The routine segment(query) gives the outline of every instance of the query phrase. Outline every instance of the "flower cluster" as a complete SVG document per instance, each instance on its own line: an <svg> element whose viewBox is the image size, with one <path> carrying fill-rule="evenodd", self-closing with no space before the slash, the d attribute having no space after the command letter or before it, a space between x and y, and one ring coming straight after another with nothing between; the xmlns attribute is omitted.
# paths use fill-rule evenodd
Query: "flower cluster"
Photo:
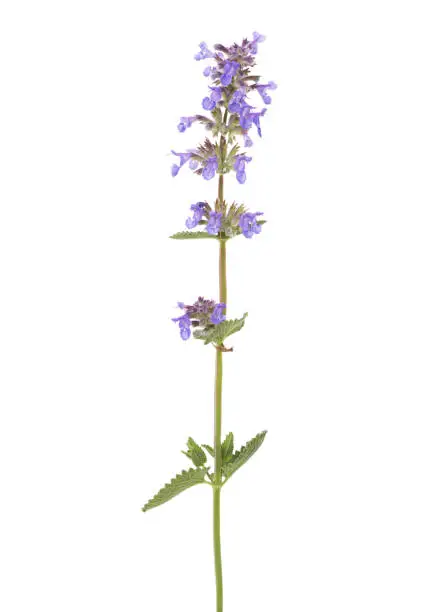
<svg viewBox="0 0 438 612"><path fill-rule="evenodd" d="M252 92L257 92L265 105L271 104L272 99L268 92L276 89L277 85L272 81L260 84L260 77L251 74L259 44L265 40L264 35L254 32L252 40L244 39L240 45L235 43L228 47L217 43L211 51L205 42L199 44L200 49L195 56L196 61L209 60L209 64L202 73L211 80L208 95L202 99L202 108L211 113L211 117L200 115L181 117L178 127L179 132L185 132L195 121L203 124L208 131L212 132L213 137L219 137L227 146L223 147L207 139L203 145L183 153L171 152L180 157L180 163L172 165L172 176L176 176L183 165L190 159L189 167L206 180L211 180L216 173L224 174L235 170L238 182L242 184L246 181L246 164L253 159L240 151L240 146L236 141L237 136L243 137L243 147L251 147L253 143L249 133L254 126L260 138L262 134L260 120L266 114L267 108L257 109L251 102L249 97ZM233 145L228 152L228 144Z"/></svg>
<svg viewBox="0 0 438 612"><path fill-rule="evenodd" d="M192 327L198 330L203 331L210 329L214 326L222 322L226 319L224 312L226 305L223 303L217 303L213 300L208 300L200 296L193 305L186 305L180 301L177 305L180 309L184 310L184 314L179 317L173 318L172 321L177 322L180 330L180 335L183 340L188 340L191 335L191 329Z"/></svg>
<svg viewBox="0 0 438 612"><path fill-rule="evenodd" d="M247 211L243 205L236 205L234 202L230 207L223 203L222 210L212 210L210 206L207 202L198 202L191 205L190 209L192 216L187 218L185 224L188 230L194 229L197 225L203 225L209 234L217 236L222 233L224 237L232 237L236 235L242 234L247 238L252 238L254 234L259 234L262 228L260 223L257 219L258 216L263 216L262 212L251 213ZM219 207L220 203L216 200L216 206Z"/></svg>

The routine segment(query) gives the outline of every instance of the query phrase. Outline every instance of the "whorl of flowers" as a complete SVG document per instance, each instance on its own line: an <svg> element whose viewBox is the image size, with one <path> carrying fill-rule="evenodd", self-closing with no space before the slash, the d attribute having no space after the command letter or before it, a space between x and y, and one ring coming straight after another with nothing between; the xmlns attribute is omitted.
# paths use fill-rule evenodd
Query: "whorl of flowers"
<svg viewBox="0 0 438 612"><path fill-rule="evenodd" d="M205 332L227 319L223 313L226 307L225 303L217 303L213 300L208 300L200 296L193 305L186 305L180 301L177 305L180 309L184 310L184 314L179 317L173 318L173 321L178 323L180 331L180 335L183 340L189 340L192 327L199 331Z"/></svg>
<svg viewBox="0 0 438 612"><path fill-rule="evenodd" d="M186 220L186 227L190 230L198 226L204 226L208 234L222 238L230 238L241 234L248 238L260 233L263 221L257 219L258 216L263 216L262 212L251 213L247 211L244 205L239 205L235 203L229 206L216 200L214 211L207 202L198 202L190 206L191 215Z"/></svg>

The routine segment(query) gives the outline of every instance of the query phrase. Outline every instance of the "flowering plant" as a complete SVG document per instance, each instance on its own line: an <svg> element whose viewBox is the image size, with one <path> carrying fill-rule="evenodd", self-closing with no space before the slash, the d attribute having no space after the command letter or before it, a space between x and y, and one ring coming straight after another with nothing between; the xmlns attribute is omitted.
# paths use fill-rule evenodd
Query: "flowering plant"
<svg viewBox="0 0 438 612"><path fill-rule="evenodd" d="M259 110L252 105L250 95L257 92L265 105L271 104L270 91L276 89L275 82L261 83L260 77L252 74L259 43L264 42L264 36L254 31L252 40L244 39L240 45L235 43L228 47L217 43L212 52L203 41L195 57L196 61L207 60L208 64L202 72L210 81L208 94L202 101L202 108L210 114L198 114L181 118L177 128L182 134L196 122L204 126L209 135L197 148L181 152L171 151L178 161L172 165L171 173L174 178L186 164L196 174L209 181L218 175L218 195L214 202L199 201L190 206L190 213L185 222L186 229L170 236L176 240L199 239L213 239L219 242L219 301L199 297L193 304L177 303L183 314L172 319L178 326L181 338L185 341L192 337L214 347L216 360L214 406L214 445L199 444L189 437L186 450L182 451L195 465L179 474L142 507L145 512L168 501L180 493L197 484L208 484L213 490L213 524L216 583L216 611L223 612L223 591L220 528L220 510L221 490L230 477L247 462L263 443L267 431L262 431L238 450L234 449L234 435L230 432L222 441L222 392L223 354L234 350L224 344L226 339L243 328L247 314L235 319L227 319L226 245L229 239L242 235L249 240L261 232L264 221L260 219L262 212L249 212L245 205L234 202L228 204L224 198L224 175L234 172L240 185L246 182L246 166L253 159L240 147L250 148L253 144L250 134L254 131L261 137L261 119L266 113L266 107ZM208 464L207 455L212 458L212 468Z"/></svg>

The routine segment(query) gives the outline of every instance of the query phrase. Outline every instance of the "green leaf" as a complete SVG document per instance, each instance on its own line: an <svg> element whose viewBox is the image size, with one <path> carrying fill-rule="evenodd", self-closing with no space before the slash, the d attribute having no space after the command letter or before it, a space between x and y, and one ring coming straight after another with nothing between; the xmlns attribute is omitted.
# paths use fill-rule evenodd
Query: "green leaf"
<svg viewBox="0 0 438 612"><path fill-rule="evenodd" d="M215 453L214 448L209 445L205 444L203 444L202 447L206 449L209 454L213 457L215 457Z"/></svg>
<svg viewBox="0 0 438 612"><path fill-rule="evenodd" d="M191 459L196 467L199 467L206 463L207 459L205 452L202 449L193 439L194 438L189 437L187 444L188 448L188 452L182 451L183 453Z"/></svg>
<svg viewBox="0 0 438 612"><path fill-rule="evenodd" d="M234 442L234 436L231 431L226 437L221 446L222 455L222 459L223 463L227 463L233 458Z"/></svg>
<svg viewBox="0 0 438 612"><path fill-rule="evenodd" d="M205 340L211 332L212 328L207 328L209 329L195 329L193 332L193 336L196 340L197 339Z"/></svg>
<svg viewBox="0 0 438 612"><path fill-rule="evenodd" d="M192 468L187 471L183 471L174 478L167 484L151 499L145 504L142 510L144 512L163 504L193 486L205 482L204 478L207 472L206 468L200 468L194 469Z"/></svg>
<svg viewBox="0 0 438 612"><path fill-rule="evenodd" d="M182 232L178 232L170 236L170 238L179 240L198 239L217 239L217 235L212 235L205 231L197 231L193 232L189 231L184 231Z"/></svg>
<svg viewBox="0 0 438 612"><path fill-rule="evenodd" d="M257 435L243 446L241 447L240 451L235 452L230 462L223 466L223 472L226 478L226 480L249 460L261 446L265 438L267 432L263 431Z"/></svg>
<svg viewBox="0 0 438 612"><path fill-rule="evenodd" d="M242 318L238 319L231 320L227 320L215 326L205 337L204 344L208 344L212 342L218 345L221 345L224 339L237 332L241 330L244 325L248 313L245 313Z"/></svg>

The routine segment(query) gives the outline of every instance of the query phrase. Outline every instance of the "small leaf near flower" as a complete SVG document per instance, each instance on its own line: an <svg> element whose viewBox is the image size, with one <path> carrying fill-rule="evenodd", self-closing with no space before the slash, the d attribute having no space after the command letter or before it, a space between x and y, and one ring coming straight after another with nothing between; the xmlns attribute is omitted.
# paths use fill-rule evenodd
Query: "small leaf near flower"
<svg viewBox="0 0 438 612"><path fill-rule="evenodd" d="M213 328L211 330L207 335L204 340L204 344L214 343L220 346L226 338L235 333L241 330L244 325L248 313L245 313L243 317L239 319L229 320L224 321Z"/></svg>
<svg viewBox="0 0 438 612"><path fill-rule="evenodd" d="M188 231L181 231L183 232L178 232L170 236L170 238L178 240L203 239L217 239L217 236L208 233L203 231L192 232Z"/></svg>

